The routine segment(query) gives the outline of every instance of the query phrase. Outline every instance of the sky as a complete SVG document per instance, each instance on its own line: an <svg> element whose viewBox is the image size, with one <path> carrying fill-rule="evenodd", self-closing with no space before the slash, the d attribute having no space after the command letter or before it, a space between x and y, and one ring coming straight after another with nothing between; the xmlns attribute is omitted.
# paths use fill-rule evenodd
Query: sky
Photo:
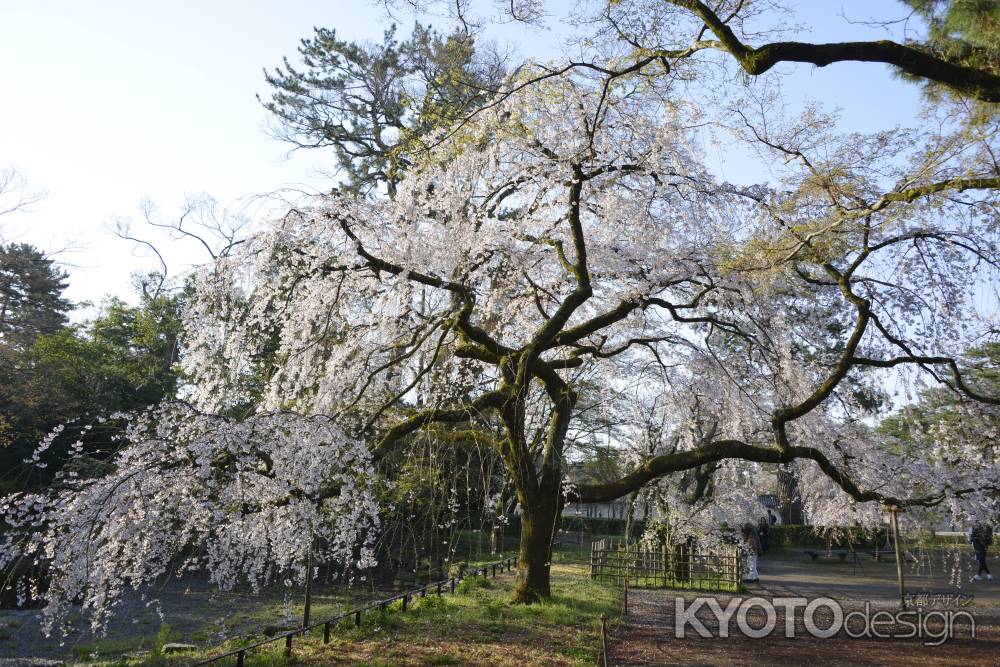
<svg viewBox="0 0 1000 667"><path fill-rule="evenodd" d="M197 0L140 3L133 0L1 0L0 11L0 89L0 167L13 164L33 186L49 195L26 211L0 218L0 239L31 243L55 255L71 273L68 299L97 302L108 294L134 301L129 275L157 266L151 255L116 237L107 229L114 218L133 218L133 231L157 242L174 275L208 258L194 243L170 242L143 225L139 205L145 198L155 202L165 219L176 213L186 196L207 193L232 210L243 209L256 195L286 188L310 191L328 189L333 156L323 151L289 152L289 147L268 134L268 116L255 97L269 94L261 70L279 65L285 55L294 60L299 39L310 35L314 26L334 27L342 37L353 40L377 40L390 22L381 9L362 0ZM918 89L894 79L882 65L846 64L822 68L796 66L786 88L793 98L811 97L842 108L845 129L863 131L905 124L917 109ZM800 18L812 26L795 35L814 40L881 38L885 32L846 23L841 13L855 19L901 15L895 0L845 0L838 2L802 0ZM528 57L553 58L559 53L552 46L566 31L555 16L547 29L504 28L495 35ZM728 179L752 182L757 175L738 162L722 166Z"/></svg>

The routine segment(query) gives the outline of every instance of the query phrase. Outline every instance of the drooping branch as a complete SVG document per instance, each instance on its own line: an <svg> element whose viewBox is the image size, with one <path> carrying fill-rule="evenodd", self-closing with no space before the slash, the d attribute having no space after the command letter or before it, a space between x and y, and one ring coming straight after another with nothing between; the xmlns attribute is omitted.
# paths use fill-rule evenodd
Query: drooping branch
<svg viewBox="0 0 1000 667"><path fill-rule="evenodd" d="M954 64L917 48L886 40L813 44L793 41L769 43L756 48L744 44L727 24L709 7L699 0L666 0L672 4L691 11L716 35L717 41L699 42L729 52L749 75L761 75L780 62L800 62L822 67L839 62L868 62L888 64L908 74L942 84L956 91L983 101L994 103L1000 102L1000 77L982 69Z"/></svg>
<svg viewBox="0 0 1000 667"><path fill-rule="evenodd" d="M706 324L718 327L726 332L743 338L749 341L753 339L752 335L746 332L737 324L710 314L684 315L680 311L693 311L698 308L703 298L715 289L713 284L702 288L688 303L673 303L661 297L637 297L625 299L607 310L577 325L563 329L554 339L550 347L561 345L573 345L587 337L626 318L634 309L655 306L667 310L675 322L690 324ZM700 284L687 277L665 282L658 287L664 289L688 283ZM581 351L591 351L584 347Z"/></svg>
<svg viewBox="0 0 1000 667"><path fill-rule="evenodd" d="M836 280L845 299L854 305L857 315L854 328L834 368L824 381L803 400L793 405L779 408L773 412L771 422L778 446L784 449L790 447L786 431L787 424L808 414L821 405L834 391L846 377L852 366L851 361L864 335L871 318L871 305L868 300L862 298L852 292L845 276L828 264L827 271Z"/></svg>
<svg viewBox="0 0 1000 667"><path fill-rule="evenodd" d="M400 275L405 274L408 279L427 286L447 290L465 296L469 293L464 285L429 274L417 271L408 270L404 267L382 259L368 252L359 238L350 227L349 221L338 215L328 213L327 216L337 223L345 234L355 245L357 254L366 262L368 267L377 272L384 272L394 275Z"/></svg>
<svg viewBox="0 0 1000 667"><path fill-rule="evenodd" d="M940 379L940 381L956 392L964 395L978 402L994 405L1000 405L1000 398L978 392L968 386L961 373L959 366L954 358L941 356L910 355L885 359L877 359L861 357L855 357L851 359L851 365L867 366L881 368L890 368L904 364L917 364L922 366L933 365L946 365L952 373L952 381Z"/></svg>
<svg viewBox="0 0 1000 667"><path fill-rule="evenodd" d="M384 457L391 449L397 443L403 438L430 424L439 423L462 423L473 420L484 412L493 409L500 409L507 397L507 393L500 391L492 391L481 396L469 404L450 409L434 408L421 411L393 425L381 438L372 452L373 460L377 461Z"/></svg>
<svg viewBox="0 0 1000 667"><path fill-rule="evenodd" d="M878 212L892 203L911 202L930 195L948 191L963 192L967 190L981 190L1000 189L1000 177L980 177L976 178L953 178L888 193L884 195L868 209L868 212Z"/></svg>
<svg viewBox="0 0 1000 667"><path fill-rule="evenodd" d="M376 272L383 272L398 276L405 276L406 279L425 286L450 291L460 303L455 323L455 327L464 340L474 342L475 346L464 346L465 356L472 358L490 357L493 364L500 356L512 354L515 350L502 344L480 327L474 324L471 319L475 303L474 294L466 285L431 274L412 270L374 255L366 249L360 239L351 228L349 221L340 216L327 213L328 217L337 223L345 234L355 245L355 250L367 267Z"/></svg>
<svg viewBox="0 0 1000 667"><path fill-rule="evenodd" d="M616 480L603 483L578 485L573 492L573 497L567 500L583 502L604 502L614 500L639 490L643 486L661 476L675 472L680 472L725 459L738 458L750 461L765 462L780 462L785 455L779 448L755 446L736 440L719 440L694 449L676 451L649 459L630 473Z"/></svg>
<svg viewBox="0 0 1000 667"><path fill-rule="evenodd" d="M738 459L760 463L789 463L797 459L813 460L833 482L858 502L876 502L904 507L937 505L945 499L943 493L911 498L899 498L872 490L863 490L850 475L832 463L822 451L812 447L793 446L783 450L776 447L753 445L736 440L719 440L694 449L678 451L652 458L627 475L611 482L578 485L567 492L567 502L608 502L625 496L636 491L657 478L667 474L694 469L728 459ZM957 495L966 495L974 489L959 489L952 492Z"/></svg>

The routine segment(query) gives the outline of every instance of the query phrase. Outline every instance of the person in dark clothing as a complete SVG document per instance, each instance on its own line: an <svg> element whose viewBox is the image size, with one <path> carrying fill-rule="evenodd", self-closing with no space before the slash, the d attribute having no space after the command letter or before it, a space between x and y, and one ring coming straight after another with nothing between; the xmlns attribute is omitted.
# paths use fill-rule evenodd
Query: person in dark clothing
<svg viewBox="0 0 1000 667"><path fill-rule="evenodd" d="M993 540L993 531L991 526L981 522L977 522L972 527L969 534L969 541L972 545L975 553L975 557L978 564L978 573L972 578L975 580L981 580L984 573L987 579L991 580L992 576L986 562L986 553Z"/></svg>
<svg viewBox="0 0 1000 667"><path fill-rule="evenodd" d="M767 553L769 550L769 525L767 520L765 517L761 517L758 522L757 530L761 546L762 553Z"/></svg>

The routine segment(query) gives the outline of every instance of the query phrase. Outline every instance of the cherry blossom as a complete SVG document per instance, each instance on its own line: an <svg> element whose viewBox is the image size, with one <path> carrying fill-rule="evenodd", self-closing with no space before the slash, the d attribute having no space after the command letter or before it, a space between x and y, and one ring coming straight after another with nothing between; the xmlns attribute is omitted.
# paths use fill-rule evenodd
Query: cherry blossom
<svg viewBox="0 0 1000 667"><path fill-rule="evenodd" d="M368 449L327 418L263 412L242 421L203 413L185 404L169 403L131 417L111 474L93 478L63 477L50 491L8 499L3 507L7 530L0 552L0 567L26 557L45 567L48 586L44 592L46 631L57 629L77 602L99 632L129 589L145 594L145 586L167 576L206 570L212 582L225 590L244 583L256 588L282 577L304 581L306 556L312 544L317 557L348 570L373 566L372 544L378 528L378 513L371 491L374 474Z"/></svg>

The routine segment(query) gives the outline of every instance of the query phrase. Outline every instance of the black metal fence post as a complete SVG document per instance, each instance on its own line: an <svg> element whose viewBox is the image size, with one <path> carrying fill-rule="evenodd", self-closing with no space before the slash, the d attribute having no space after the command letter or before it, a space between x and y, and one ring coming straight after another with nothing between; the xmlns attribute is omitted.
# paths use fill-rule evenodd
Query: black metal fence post
<svg viewBox="0 0 1000 667"><path fill-rule="evenodd" d="M415 598L419 592L420 597L426 597L432 584L428 583L421 587L384 600L371 602L369 606L360 608L323 622L323 644L330 643L332 625L348 618L353 614L355 627L362 627L362 614L367 611L371 611L378 607L382 613L387 613L389 605L397 600L401 600L402 611L406 611L410 605L411 597ZM236 667L245 667L246 653L250 650L284 639L284 657L291 659L294 636L311 632L321 624L318 623L314 626L306 626L286 634L281 634L257 643L239 648L198 662L192 667L200 667L221 661L231 657L236 657ZM495 578L498 570L502 574L506 565L508 573L517 567L517 556L485 565L467 572L467 576L476 577L480 574L487 580L491 574ZM435 582L437 596L441 596L444 591L444 585L448 585L452 594L456 593L456 585L462 581L463 577L458 576Z"/></svg>

